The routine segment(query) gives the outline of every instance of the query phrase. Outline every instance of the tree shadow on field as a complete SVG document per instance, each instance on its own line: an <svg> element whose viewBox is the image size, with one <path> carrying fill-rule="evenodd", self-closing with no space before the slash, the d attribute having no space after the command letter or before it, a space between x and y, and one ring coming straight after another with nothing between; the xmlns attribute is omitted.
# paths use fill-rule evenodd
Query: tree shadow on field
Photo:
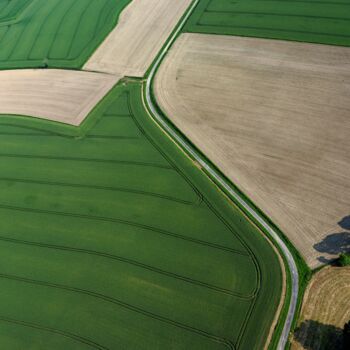
<svg viewBox="0 0 350 350"><path fill-rule="evenodd" d="M338 256L341 253L350 253L350 216L347 216L338 222L339 227L347 231L336 233L332 233L327 236L320 242L314 245L314 249L321 253L325 253ZM317 259L323 263L328 263L335 259L330 259L322 256Z"/></svg>
<svg viewBox="0 0 350 350"><path fill-rule="evenodd" d="M298 328L294 331L294 337L295 341L299 343L304 349L309 350L343 350L343 330L335 326L323 324L317 321L311 320L306 320L300 324Z"/></svg>
<svg viewBox="0 0 350 350"><path fill-rule="evenodd" d="M345 217L342 220L338 222L339 226L344 229L346 230L350 230L350 215Z"/></svg>

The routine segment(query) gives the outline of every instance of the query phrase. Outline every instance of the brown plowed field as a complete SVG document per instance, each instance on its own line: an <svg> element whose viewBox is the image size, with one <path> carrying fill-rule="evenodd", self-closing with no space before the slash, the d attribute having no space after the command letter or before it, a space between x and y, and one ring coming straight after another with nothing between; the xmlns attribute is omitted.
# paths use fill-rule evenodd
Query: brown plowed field
<svg viewBox="0 0 350 350"><path fill-rule="evenodd" d="M350 239L350 234L337 224L349 214L350 181L350 48L250 38L195 34L183 34L174 45L160 68L155 81L155 93L160 106L166 114L189 138L196 145L276 223L302 253L311 267L327 261L344 249Z"/></svg>

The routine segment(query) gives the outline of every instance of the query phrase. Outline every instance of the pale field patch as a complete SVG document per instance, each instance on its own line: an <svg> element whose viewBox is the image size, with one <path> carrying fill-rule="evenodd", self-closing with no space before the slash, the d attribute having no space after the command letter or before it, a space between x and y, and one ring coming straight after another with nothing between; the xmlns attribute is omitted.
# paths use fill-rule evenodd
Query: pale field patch
<svg viewBox="0 0 350 350"><path fill-rule="evenodd" d="M46 69L43 70L34 69L25 69L21 70L8 70L0 71L0 114L28 115L78 126L96 105L118 81L121 77L104 74L68 70Z"/></svg>
<svg viewBox="0 0 350 350"><path fill-rule="evenodd" d="M182 34L164 60L155 79L155 94L159 105L172 122L260 208L277 224L302 254L311 267L315 267L337 255L348 236L338 224L350 211L350 48L272 40L214 35L192 34Z"/></svg>
<svg viewBox="0 0 350 350"><path fill-rule="evenodd" d="M85 70L97 71L115 74L119 74L123 76L143 77L149 67L182 16L193 0L133 0L122 13L117 25L84 66Z"/></svg>

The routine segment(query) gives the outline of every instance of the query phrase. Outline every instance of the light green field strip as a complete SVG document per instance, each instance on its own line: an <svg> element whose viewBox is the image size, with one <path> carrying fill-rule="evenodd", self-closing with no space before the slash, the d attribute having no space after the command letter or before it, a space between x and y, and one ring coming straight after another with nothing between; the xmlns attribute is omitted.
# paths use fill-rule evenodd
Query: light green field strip
<svg viewBox="0 0 350 350"><path fill-rule="evenodd" d="M33 118L0 116L0 158L3 165L0 171L0 317L0 343L7 349L159 349L243 349L262 348L279 303L282 281L279 262L273 250L261 234L210 182L153 123L143 109L140 83L130 83L125 86L119 85L102 101L79 128Z"/></svg>
<svg viewBox="0 0 350 350"><path fill-rule="evenodd" d="M187 23L184 31L203 33L224 34L300 41L350 46L350 0L331 1L327 0L241 0L234 1L230 0L201 0L195 11Z"/></svg>
<svg viewBox="0 0 350 350"><path fill-rule="evenodd" d="M0 69L38 67L54 67L77 68L81 67L116 24L120 13L131 0L49 0L26 0L16 1L0 0Z"/></svg>

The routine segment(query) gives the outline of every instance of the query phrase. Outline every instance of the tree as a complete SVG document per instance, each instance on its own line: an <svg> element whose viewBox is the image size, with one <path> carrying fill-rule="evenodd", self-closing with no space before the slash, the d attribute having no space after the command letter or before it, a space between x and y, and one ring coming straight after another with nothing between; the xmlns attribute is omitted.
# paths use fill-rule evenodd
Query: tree
<svg viewBox="0 0 350 350"><path fill-rule="evenodd" d="M350 254L342 253L339 257L338 262L340 266L350 266Z"/></svg>

